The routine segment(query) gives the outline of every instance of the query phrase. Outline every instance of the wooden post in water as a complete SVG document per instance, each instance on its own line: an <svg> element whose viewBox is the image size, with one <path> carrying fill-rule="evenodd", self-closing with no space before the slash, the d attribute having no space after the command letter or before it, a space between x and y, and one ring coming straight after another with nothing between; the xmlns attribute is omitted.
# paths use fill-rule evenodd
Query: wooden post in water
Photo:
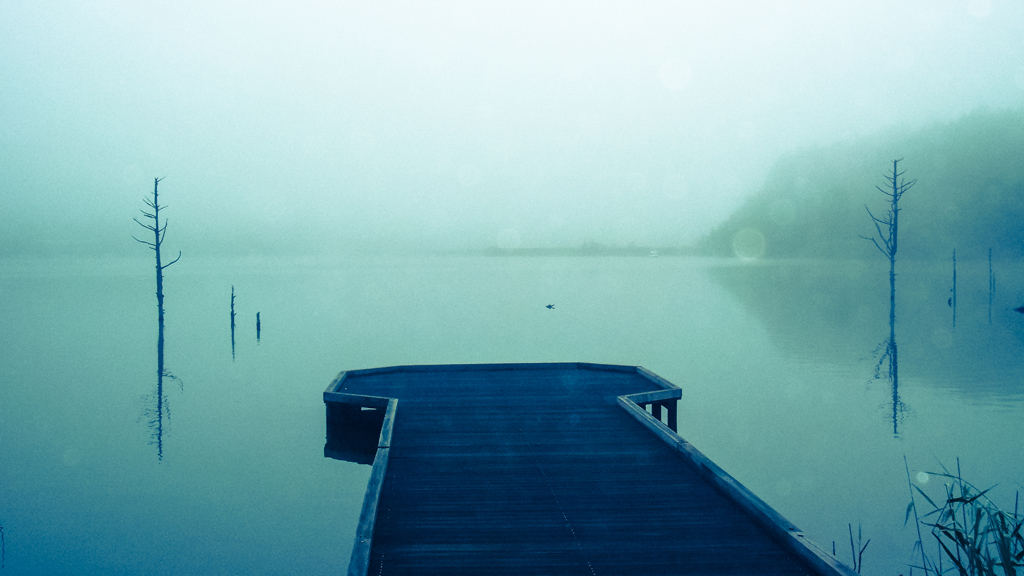
<svg viewBox="0 0 1024 576"><path fill-rule="evenodd" d="M956 251L954 248L952 256L953 272L952 299L952 310L953 314L952 319L954 329L956 324L957 298L957 281L956 258Z"/></svg>
<svg viewBox="0 0 1024 576"><path fill-rule="evenodd" d="M236 324L235 319L236 315L235 310L235 293L233 285L231 287L230 314L230 322L231 340L232 358L235 359L235 332Z"/></svg>

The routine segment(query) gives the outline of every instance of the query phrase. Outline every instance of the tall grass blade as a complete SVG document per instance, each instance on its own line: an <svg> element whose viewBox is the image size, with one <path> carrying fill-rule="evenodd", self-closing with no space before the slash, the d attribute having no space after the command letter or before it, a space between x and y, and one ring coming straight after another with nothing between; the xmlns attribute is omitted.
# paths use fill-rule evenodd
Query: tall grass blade
<svg viewBox="0 0 1024 576"><path fill-rule="evenodd" d="M917 491L921 496L925 498L925 500L935 508L940 508L931 499L919 486L911 484L911 487ZM908 480L909 482L909 477Z"/></svg>

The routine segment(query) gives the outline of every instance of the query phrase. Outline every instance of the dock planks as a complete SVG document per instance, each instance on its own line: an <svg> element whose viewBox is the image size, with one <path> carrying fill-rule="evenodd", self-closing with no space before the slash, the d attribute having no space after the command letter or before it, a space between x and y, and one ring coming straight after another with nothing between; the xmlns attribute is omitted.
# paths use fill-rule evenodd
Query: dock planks
<svg viewBox="0 0 1024 576"><path fill-rule="evenodd" d="M349 574L475 574L553 575L650 574L853 574L850 570L804 540L799 531L649 414L640 414L633 403L679 396L676 387L640 368L582 364L517 364L395 367L342 373L324 394L326 403L369 395L381 409L383 398L394 398L375 463L376 484L372 478Z"/></svg>

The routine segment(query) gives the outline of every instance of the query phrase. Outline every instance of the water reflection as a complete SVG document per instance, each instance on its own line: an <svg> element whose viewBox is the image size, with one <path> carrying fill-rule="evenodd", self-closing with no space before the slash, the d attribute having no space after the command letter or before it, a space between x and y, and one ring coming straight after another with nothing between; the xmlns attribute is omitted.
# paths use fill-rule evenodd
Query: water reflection
<svg viewBox="0 0 1024 576"><path fill-rule="evenodd" d="M893 436L898 437L898 426L908 408L901 400L899 392L898 357L898 349L895 335L891 334L889 338L884 341L875 348L875 355L881 353L875 366L874 379L878 380L882 378L882 367L887 366L885 375L890 387L891 397L890 404L893 429Z"/></svg>
<svg viewBox="0 0 1024 576"><path fill-rule="evenodd" d="M901 415L906 412L907 406L900 401L899 390L898 363L898 349L895 331L897 314L895 305L897 293L893 268L890 268L890 296L889 337L884 343L885 352L881 356L875 367L874 379L880 379L882 364L888 364L887 377L890 386L893 432L894 438L899 436L898 427ZM956 261L954 249L953 256L953 325L955 329L956 315Z"/></svg>
<svg viewBox="0 0 1024 576"><path fill-rule="evenodd" d="M162 461L163 451L163 444L164 422L165 416L169 421L169 409L166 395L164 391L164 380L177 380L177 378L166 370L164 357L165 341L163 324L161 323L158 329L157 382L155 398L148 400L156 404L146 409L144 414L151 433L151 443L157 447L158 460Z"/></svg>
<svg viewBox="0 0 1024 576"><path fill-rule="evenodd" d="M898 432L907 413L900 384L951 390L969 403L1015 405L1024 399L1024 366L1017 360L1024 355L1024 327L1013 294L995 292L989 266L983 254L977 261L957 259L957 326L951 328L951 309L942 307L950 298L950 262L907 262L901 274L899 320L902 330L897 344L893 316L889 337L879 342L879 328L887 325L888 315L882 299L889 289L883 262L814 260L746 263L724 263L707 268L710 276L741 304L750 317L764 327L776 348L789 356L823 364L845 366L853 373L877 374L891 383L886 405L887 419ZM1024 274L1023 267L1015 266L1006 273ZM865 349L867 343L878 344Z"/></svg>

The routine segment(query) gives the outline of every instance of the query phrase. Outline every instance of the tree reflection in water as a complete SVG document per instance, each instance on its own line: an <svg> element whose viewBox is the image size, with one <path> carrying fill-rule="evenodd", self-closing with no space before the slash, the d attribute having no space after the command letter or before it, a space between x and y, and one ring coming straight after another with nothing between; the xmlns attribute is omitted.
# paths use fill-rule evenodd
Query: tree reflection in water
<svg viewBox="0 0 1024 576"><path fill-rule="evenodd" d="M899 393L898 360L898 350L894 332L890 333L890 338L882 342L875 348L874 355L880 355L878 361L875 366L874 379L883 379L883 365L886 366L885 377L890 384L891 396L890 405L892 412L893 435L898 437L898 426L908 409L901 399Z"/></svg>
<svg viewBox="0 0 1024 576"><path fill-rule="evenodd" d="M170 416L169 407L164 387L164 379L179 380L175 376L166 370L164 363L164 335L163 326L160 326L158 337L157 372L157 383L155 397L146 397L147 404L155 401L154 405L147 406L144 413L151 435L150 443L156 446L158 459L162 461L163 453L163 445L164 423L165 417L169 422Z"/></svg>

